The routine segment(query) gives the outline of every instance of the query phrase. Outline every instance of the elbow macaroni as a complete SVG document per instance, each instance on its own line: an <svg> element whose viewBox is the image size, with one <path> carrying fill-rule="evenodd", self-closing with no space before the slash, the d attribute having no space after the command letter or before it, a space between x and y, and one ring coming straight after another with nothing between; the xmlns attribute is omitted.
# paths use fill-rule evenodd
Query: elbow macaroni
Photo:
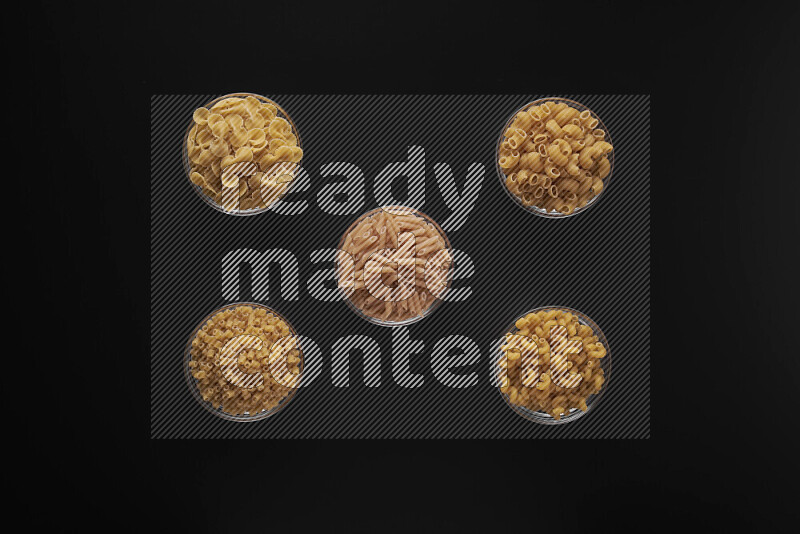
<svg viewBox="0 0 800 534"><path fill-rule="evenodd" d="M606 141L606 132L599 128L600 122L589 110L580 111L566 102L547 101L539 104L535 103L515 115L500 144L498 156L498 164L505 178L504 182L508 190L526 207L534 207L547 213L554 212L569 215L590 203L604 189L604 181L611 175L612 166L609 158L613 152L613 145ZM542 180L543 175L551 180L546 185Z"/></svg>
<svg viewBox="0 0 800 534"><path fill-rule="evenodd" d="M590 396L599 394L607 377L601 363L607 355L607 350L591 326L581 321L581 317L569 310L559 309L544 309L521 316L505 336L496 360L495 372L499 389L506 397L510 404L535 412L545 412L557 421L574 409L587 411Z"/></svg>

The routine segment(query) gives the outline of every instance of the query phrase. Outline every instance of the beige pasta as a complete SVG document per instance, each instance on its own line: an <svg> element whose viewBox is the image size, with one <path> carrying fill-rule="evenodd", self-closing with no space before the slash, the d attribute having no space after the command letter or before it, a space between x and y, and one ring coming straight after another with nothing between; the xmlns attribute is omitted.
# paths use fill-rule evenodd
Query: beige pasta
<svg viewBox="0 0 800 534"><path fill-rule="evenodd" d="M610 172L611 167L609 162L607 158L603 157L598 161L596 171L596 176L600 179L605 179Z"/></svg>
<svg viewBox="0 0 800 534"><path fill-rule="evenodd" d="M560 138L564 136L564 131L554 119L552 119L547 121L546 125L546 129L550 135L554 138Z"/></svg>
<svg viewBox="0 0 800 534"><path fill-rule="evenodd" d="M585 135L583 130L580 126L573 124L568 124L562 128L566 137L573 139L581 139Z"/></svg>
<svg viewBox="0 0 800 534"><path fill-rule="evenodd" d="M544 167L545 159L537 152L526 152L525 154L521 155L518 163L520 168L529 170L533 172L540 172Z"/></svg>
<svg viewBox="0 0 800 534"><path fill-rule="evenodd" d="M555 115L554 119L558 125L563 127L565 125L571 120L579 115L579 111L576 109L565 105L564 103L564 107Z"/></svg>
<svg viewBox="0 0 800 534"><path fill-rule="evenodd" d="M504 169L514 169L517 165L521 156L519 152L515 150L511 150L501 157L499 162L500 166Z"/></svg>
<svg viewBox="0 0 800 534"><path fill-rule="evenodd" d="M515 150L521 147L527 139L527 135L526 131L520 128L515 128L512 136L508 140L510 150ZM530 117L526 114L522 114L528 117Z"/></svg>
<svg viewBox="0 0 800 534"><path fill-rule="evenodd" d="M551 161L558 167L563 167L567 165L569 161L569 157L572 153L572 149L569 143L562 139L557 139L547 148L548 155Z"/></svg>
<svg viewBox="0 0 800 534"><path fill-rule="evenodd" d="M531 127L534 121L530 114L525 112L521 112L517 114L517 115L512 127L523 132Z"/></svg>

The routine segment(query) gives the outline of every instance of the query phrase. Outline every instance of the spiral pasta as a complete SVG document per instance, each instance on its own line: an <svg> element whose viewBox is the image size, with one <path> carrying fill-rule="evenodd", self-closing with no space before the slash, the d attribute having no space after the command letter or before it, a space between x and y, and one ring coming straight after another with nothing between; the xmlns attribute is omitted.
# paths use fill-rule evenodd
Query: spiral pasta
<svg viewBox="0 0 800 534"><path fill-rule="evenodd" d="M565 102L549 101L538 104L535 103L516 114L504 134L498 152L498 164L505 178L504 182L507 189L526 206L568 215L585 206L602 191L604 184L611 172L611 162L608 157L613 154L613 147L606 139L606 132L598 128L600 121L587 110L581 111Z"/></svg>

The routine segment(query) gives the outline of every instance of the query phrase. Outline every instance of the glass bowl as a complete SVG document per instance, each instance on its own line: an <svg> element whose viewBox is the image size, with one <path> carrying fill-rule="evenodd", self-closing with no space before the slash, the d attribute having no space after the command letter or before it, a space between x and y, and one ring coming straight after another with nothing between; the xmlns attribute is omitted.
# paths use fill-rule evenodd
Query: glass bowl
<svg viewBox="0 0 800 534"><path fill-rule="evenodd" d="M603 180L603 187L599 195L592 197L584 207L576 207L572 213L567 214L556 211L549 211L533 205L527 207L518 196L510 191L506 185L506 177L499 163L501 147L505 139L504 134L514 121L518 113L531 107L549 102L558 103L564 103L582 112L589 112L592 118L597 119L598 123L595 129L603 130L605 134L604 140L613 145L609 130L605 126L601 119L592 111L584 105L566 98L550 97L536 100L528 103L516 110L506 122L501 131L496 145L495 160L496 171L502 187L506 194L519 206L527 211L546 218L565 218L583 213L595 205L607 194L614 172L614 161L616 148L606 155L611 166L609 173Z"/></svg>
<svg viewBox="0 0 800 534"><path fill-rule="evenodd" d="M442 298L450 288L455 265L451 262L443 288L439 297L434 297L434 302L427 307L421 314L401 320L385 320L368 314L352 302L351 298L342 290L345 297L344 299L350 309L354 311L357 315L369 322L377 325L393 327L408 325L419 321L431 315L442 304ZM399 205L376 208L365 213L355 220L342 235L337 248L342 251L347 237L357 226L363 220L378 213L382 210L390 211L396 214L410 213L420 217L434 228L445 243L445 248L453 259L453 251L449 239L441 227L430 217L417 209ZM340 264L337 260L337 286L339 282L339 270Z"/></svg>
<svg viewBox="0 0 800 534"><path fill-rule="evenodd" d="M203 188L191 181L192 165L188 152L188 142L192 129L195 125L193 117L186 129L182 150L182 159L187 181L196 194L207 204L219 211L228 215L241 216L246 216L259 214L269 210L272 206L290 192L293 185L293 179L284 191L265 207L259 207L243 209L228 210L203 192ZM227 98L239 98L243 99L251 96L263 103L271 104L277 108L276 116L285 119L291 126L291 131L297 138L296 146L302 149L302 140L298 129L293 120L283 108L275 102L268 98L254 93L231 93L214 99L202 106L209 109L217 103ZM299 166L303 160L293 165Z"/></svg>
<svg viewBox="0 0 800 534"><path fill-rule="evenodd" d="M261 304L250 302L238 302L221 307L215 310L202 319L189 336L184 353L183 370L187 384L194 398L205 410L223 419L240 422L251 422L265 419L284 409L296 395L301 383L304 369L304 362L302 350L299 345L297 347L300 351L300 377L297 383L279 403L271 409L252 414L246 412L242 414L232 414L225 411L220 407L215 408L210 401L204 400L197 384L197 380L192 374L192 368L188 365L192 359L191 350L193 341L197 336L200 330L211 318L228 309L244 306L263 309L286 323L290 330L290 336L297 336L296 332L287 319L277 312Z"/></svg>
<svg viewBox="0 0 800 534"><path fill-rule="evenodd" d="M605 336L596 323L583 313L577 310L562 306L546 306L530 310L518 316L504 329L503 333L493 345L490 358L491 374L494 384L506 403L514 412L528 420L541 424L550 425L564 424L577 420L596 408L608 385L611 375L611 350ZM548 413L543 411L535 411L528 408L511 403L508 394L500 391L500 384L496 374L500 368L499 363L504 355L500 348L505 342L505 334L520 331L516 327L516 321L532 313L551 310L559 310L571 313L580 323L591 327L593 336L597 336L598 342L602 343L606 350L606 356L599 359L601 368L604 373L604 381L599 391L590 395L586 399L587 411L583 411L577 408L572 408L562 414L560 419L556 419Z"/></svg>

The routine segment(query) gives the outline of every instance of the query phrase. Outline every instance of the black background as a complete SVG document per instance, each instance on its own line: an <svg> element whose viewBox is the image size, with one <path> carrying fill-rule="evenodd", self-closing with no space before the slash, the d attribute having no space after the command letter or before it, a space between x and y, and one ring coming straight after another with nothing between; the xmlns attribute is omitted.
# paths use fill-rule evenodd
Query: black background
<svg viewBox="0 0 800 534"><path fill-rule="evenodd" d="M791 262L798 235L796 125L798 7L777 12L761 5L739 10L730 3L653 6L595 2L588 4L519 3L470 9L458 2L415 7L273 4L199 6L150 3L135 11L112 4L78 8L32 2L4 19L7 34L22 29L9 49L9 131L15 134L24 171L5 176L25 199L8 235L14 272L7 282L24 324L36 332L5 357L37 380L4 379L4 398L24 454L14 456L3 478L33 525L83 525L99 521L116 530L181 528L213 532L319 525L332 530L460 530L557 528L568 532L597 528L672 526L772 531L796 527L797 447L791 436L797 425L796 262ZM268 83L276 93L474 92L651 93L653 124L653 288L652 437L649 441L345 441L153 442L148 440L148 145L148 101L154 93L225 93ZM581 17L577 23L562 23L557 12Z"/></svg>

